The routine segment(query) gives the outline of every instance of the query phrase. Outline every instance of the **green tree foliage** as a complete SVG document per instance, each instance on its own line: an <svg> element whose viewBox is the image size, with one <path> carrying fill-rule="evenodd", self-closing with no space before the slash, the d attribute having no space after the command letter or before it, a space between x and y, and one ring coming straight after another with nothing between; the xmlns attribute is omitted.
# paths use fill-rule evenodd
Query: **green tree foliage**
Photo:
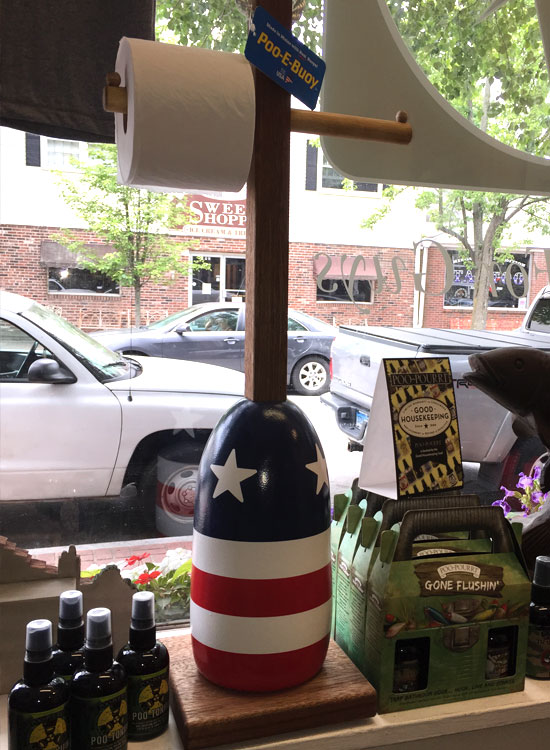
<svg viewBox="0 0 550 750"><path fill-rule="evenodd" d="M190 243L177 242L164 232L190 222L185 200L166 193L155 192L123 186L117 183L117 159L116 146L98 145L89 146L88 161L79 165L79 172L73 178L66 173L58 174L64 200L86 224L89 230L114 249L101 257L95 254L70 230L64 230L58 235L72 252L77 253L84 267L102 272L123 286L131 286L134 291L135 315L136 326L141 324L141 290L147 284L160 281L168 283L172 272L186 274L190 265L183 253ZM192 267L205 267L203 262L195 262Z"/></svg>
<svg viewBox="0 0 550 750"><path fill-rule="evenodd" d="M482 21L481 17L488 4L472 0L389 0L389 6L400 32L427 76L445 98L465 117L482 130L506 144L539 156L547 156L549 152L548 78L534 3L529 0L509 2ZM439 230L458 242L461 254L474 270L475 281L472 327L483 328L486 323L489 289L493 279L493 262L504 257L511 223L516 217L523 219L526 233L532 228L548 233L548 197L431 189L420 192L416 205L426 213ZM386 211L384 206L381 211L364 223L369 227ZM396 190L386 192L388 200L393 200Z"/></svg>
<svg viewBox="0 0 550 750"><path fill-rule="evenodd" d="M174 35L178 43L189 46L199 46L217 50L232 52L236 51L243 52L248 32L246 13L247 0L157 0L157 16L159 29L165 27ZM306 0L300 19L293 25L293 33L297 36L308 46L315 50L319 50L322 27L322 0Z"/></svg>

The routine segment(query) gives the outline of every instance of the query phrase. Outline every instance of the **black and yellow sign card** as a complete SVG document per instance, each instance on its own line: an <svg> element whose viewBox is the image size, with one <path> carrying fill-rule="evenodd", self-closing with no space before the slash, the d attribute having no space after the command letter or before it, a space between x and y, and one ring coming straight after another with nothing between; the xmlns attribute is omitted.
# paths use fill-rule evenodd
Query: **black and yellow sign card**
<svg viewBox="0 0 550 750"><path fill-rule="evenodd" d="M365 440L359 483L361 487L391 498L396 498L421 494L456 490L463 486L463 473L455 397L450 366L448 358L429 357L414 359L383 359L379 370Z"/></svg>
<svg viewBox="0 0 550 750"><path fill-rule="evenodd" d="M463 486L463 473L455 397L450 366L448 358L383 359L390 403L398 490L398 496L412 495L457 489Z"/></svg>

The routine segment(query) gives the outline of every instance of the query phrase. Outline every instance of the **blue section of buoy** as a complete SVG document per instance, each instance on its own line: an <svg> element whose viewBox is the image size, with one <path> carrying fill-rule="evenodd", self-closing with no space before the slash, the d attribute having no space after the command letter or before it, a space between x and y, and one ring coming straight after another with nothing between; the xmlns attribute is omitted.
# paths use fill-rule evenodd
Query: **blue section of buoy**
<svg viewBox="0 0 550 750"><path fill-rule="evenodd" d="M195 505L194 528L202 534L221 539L240 541L279 541L309 537L324 531L330 526L330 494L326 464L319 439L310 421L293 402L257 402L242 400L232 407L221 419L209 438L200 462Z"/></svg>

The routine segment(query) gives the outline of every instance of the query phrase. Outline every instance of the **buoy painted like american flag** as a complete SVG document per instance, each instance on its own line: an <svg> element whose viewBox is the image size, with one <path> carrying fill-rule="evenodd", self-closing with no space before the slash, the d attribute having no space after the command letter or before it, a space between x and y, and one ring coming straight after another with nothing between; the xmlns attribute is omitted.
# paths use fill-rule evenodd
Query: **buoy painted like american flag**
<svg viewBox="0 0 550 750"><path fill-rule="evenodd" d="M300 684L316 674L322 666L328 646L331 619L330 524L330 496L326 464L318 438L309 420L294 403L259 403L243 400L227 412L214 430L201 459L195 507L191 585L191 627L194 656L199 671L214 683L239 690L269 691Z"/></svg>

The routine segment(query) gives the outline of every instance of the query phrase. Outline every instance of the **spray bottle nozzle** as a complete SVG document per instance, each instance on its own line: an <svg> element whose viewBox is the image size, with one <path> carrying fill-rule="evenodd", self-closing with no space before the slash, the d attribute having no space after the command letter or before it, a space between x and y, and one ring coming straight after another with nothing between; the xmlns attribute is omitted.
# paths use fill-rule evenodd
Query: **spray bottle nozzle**
<svg viewBox="0 0 550 750"><path fill-rule="evenodd" d="M47 661L51 658L52 646L52 622L46 619L38 619L29 622L26 627L26 640L25 661L30 662L42 662Z"/></svg>
<svg viewBox="0 0 550 750"><path fill-rule="evenodd" d="M107 608L100 607L89 610L87 614L86 645L86 649L102 649L112 645L111 624L111 611Z"/></svg>
<svg viewBox="0 0 550 750"><path fill-rule="evenodd" d="M131 627L135 630L145 630L155 627L154 594L151 592L142 591L133 595L132 600L132 610Z"/></svg>

